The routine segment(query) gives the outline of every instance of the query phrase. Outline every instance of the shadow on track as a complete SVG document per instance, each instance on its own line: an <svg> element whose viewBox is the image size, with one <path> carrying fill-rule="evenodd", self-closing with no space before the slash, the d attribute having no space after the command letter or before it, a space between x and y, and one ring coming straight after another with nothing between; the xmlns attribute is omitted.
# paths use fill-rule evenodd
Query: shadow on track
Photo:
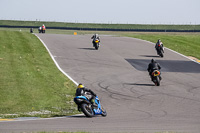
<svg viewBox="0 0 200 133"><path fill-rule="evenodd" d="M139 56L145 57L158 58L160 58L160 56L152 55L141 55Z"/></svg>
<svg viewBox="0 0 200 133"><path fill-rule="evenodd" d="M66 117L75 118L90 118L88 117L87 117L83 114L78 115L68 116ZM101 117L101 115L96 115L91 118Z"/></svg>
<svg viewBox="0 0 200 133"><path fill-rule="evenodd" d="M185 60L163 60L159 59L155 60L160 64L162 68L161 71L164 72L174 72L191 73L200 73L200 69L199 64L196 63L192 61L188 60L189 61ZM140 71L147 71L148 64L149 64L151 60L149 59L124 59L128 62L136 69Z"/></svg>
<svg viewBox="0 0 200 133"><path fill-rule="evenodd" d="M145 84L133 83L124 83L124 85L131 85L144 86L156 86L153 84Z"/></svg>
<svg viewBox="0 0 200 133"><path fill-rule="evenodd" d="M82 115L77 115L69 116L67 117L74 118L87 118L84 114Z"/></svg>
<svg viewBox="0 0 200 133"><path fill-rule="evenodd" d="M89 50L96 50L93 48L79 48L77 49Z"/></svg>

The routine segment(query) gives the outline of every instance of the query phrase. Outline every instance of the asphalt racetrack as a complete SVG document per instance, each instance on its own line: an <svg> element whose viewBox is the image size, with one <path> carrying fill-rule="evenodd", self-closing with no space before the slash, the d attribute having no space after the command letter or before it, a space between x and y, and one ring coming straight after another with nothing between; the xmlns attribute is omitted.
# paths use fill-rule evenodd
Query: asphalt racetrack
<svg viewBox="0 0 200 133"><path fill-rule="evenodd" d="M166 131L184 132L191 133L200 133L200 65L186 58L167 49L165 49L164 58L158 57L152 43L132 38L100 35L101 39L101 45L98 51L93 49L92 44L91 35L69 35L47 34L37 34L44 42L61 68L77 82L82 83L87 87L95 91L98 95L102 104L107 111L108 115L105 117L100 116L92 118L87 118L83 115L49 119L41 119L22 121L0 122L0 132L55 131L76 131L99 132L146 132L150 133ZM156 59L161 64L162 77L161 86L157 87L151 81L147 71L146 71L148 64L152 58Z"/></svg>

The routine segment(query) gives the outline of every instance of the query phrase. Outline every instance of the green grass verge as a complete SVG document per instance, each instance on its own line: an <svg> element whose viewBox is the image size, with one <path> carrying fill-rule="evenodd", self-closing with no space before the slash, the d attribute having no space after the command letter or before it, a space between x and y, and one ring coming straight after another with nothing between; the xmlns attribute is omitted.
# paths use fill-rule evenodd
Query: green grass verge
<svg viewBox="0 0 200 133"><path fill-rule="evenodd" d="M123 33L122 35L124 36L138 38L144 40L150 41L151 42L156 43L158 39L161 39L165 47L169 48L182 54L188 56L192 56L197 58L200 59L200 33Z"/></svg>
<svg viewBox="0 0 200 133"><path fill-rule="evenodd" d="M76 86L57 69L51 58L42 44L34 35L27 32L11 31L0 30L0 117L5 118L10 117L33 116L48 117L53 116L70 115L76 113L76 105L72 102L75 91ZM7 115L12 114L14 115Z"/></svg>
<svg viewBox="0 0 200 133"><path fill-rule="evenodd" d="M101 24L83 23L73 23L55 22L50 22L32 21L20 21L4 20L0 20L0 25L4 25L19 26L42 26L42 24L45 24L48 30L48 27L67 27L90 28L103 28L120 29L161 29L167 30L171 29L176 30L200 30L200 25L156 25L136 24Z"/></svg>

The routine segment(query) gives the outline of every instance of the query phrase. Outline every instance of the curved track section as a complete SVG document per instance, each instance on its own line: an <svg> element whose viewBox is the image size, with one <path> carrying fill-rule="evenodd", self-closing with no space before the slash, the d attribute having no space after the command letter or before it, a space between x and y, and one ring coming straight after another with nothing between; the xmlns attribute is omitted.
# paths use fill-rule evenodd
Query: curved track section
<svg viewBox="0 0 200 133"><path fill-rule="evenodd" d="M200 133L200 85L199 81L200 77L200 68L199 64L193 62L184 57L165 49L164 58L159 58L156 54L156 52L152 43L132 38L105 36L101 36L101 45L98 51L92 48L91 40L89 35L76 35L78 36L68 35L38 34L38 35L45 43L51 52L60 67L76 81L83 84L97 93L108 113L108 117L101 117L87 118L83 115L82 115L52 119L48 119L14 122L0 122L0 132L7 132L40 131L73 131L106 132L148 132L167 131L190 132ZM162 65L162 75L163 79L160 87L154 86L150 79L146 70L149 62L152 58L156 59Z"/></svg>

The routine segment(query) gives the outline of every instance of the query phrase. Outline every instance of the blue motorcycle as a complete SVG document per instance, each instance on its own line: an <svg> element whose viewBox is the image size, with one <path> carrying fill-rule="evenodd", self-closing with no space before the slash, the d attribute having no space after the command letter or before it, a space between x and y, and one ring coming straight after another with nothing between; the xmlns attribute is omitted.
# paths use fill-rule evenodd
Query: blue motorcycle
<svg viewBox="0 0 200 133"><path fill-rule="evenodd" d="M82 111L86 116L87 117L92 117L96 115L101 115L105 117L106 115L107 117L107 113L105 109L101 106L100 101L97 95L95 98L95 102L97 106L98 107L94 107L91 103L87 98L88 97L82 96L76 96L74 99L74 101L78 106L79 111Z"/></svg>

